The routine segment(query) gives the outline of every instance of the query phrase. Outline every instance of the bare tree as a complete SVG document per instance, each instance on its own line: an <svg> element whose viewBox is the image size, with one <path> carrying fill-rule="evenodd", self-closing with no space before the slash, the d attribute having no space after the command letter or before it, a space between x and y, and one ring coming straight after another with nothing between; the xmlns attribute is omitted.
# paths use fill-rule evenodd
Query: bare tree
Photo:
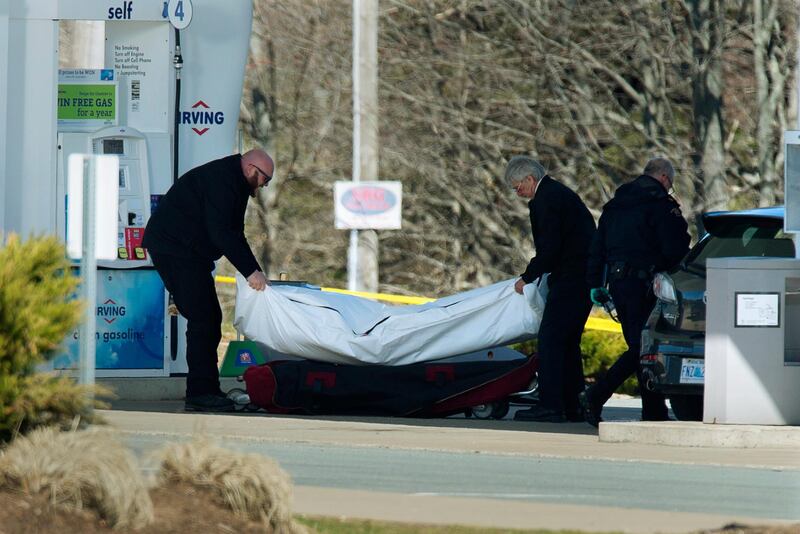
<svg viewBox="0 0 800 534"><path fill-rule="evenodd" d="M712 209L718 210L727 208L727 195L724 146L722 54L726 29L724 2L720 0L690 0L682 5L686 26L690 29L692 55L689 70L692 82L693 153L692 158L695 168L695 209L705 210Z"/></svg>
<svg viewBox="0 0 800 534"><path fill-rule="evenodd" d="M548 166L552 175L578 191L596 215L618 185L638 174L645 160L656 154L668 155L680 170L677 183L688 216L706 209L767 204L780 199L781 131L787 120L795 38L792 2L755 0L572 1L568 0L381 0L379 40L380 176L404 182L403 230L381 232L381 290L441 295L514 276L533 253L526 205L498 180L510 155L531 154ZM282 270L318 283L344 286L347 235L332 228L332 183L349 177L351 165L350 3L346 1L256 1L256 34L243 105L243 122L251 142L272 144L277 156L276 186L261 210L254 210L249 232L263 238L272 272Z"/></svg>
<svg viewBox="0 0 800 534"><path fill-rule="evenodd" d="M782 132L786 129L786 100L787 84L791 77L790 62L786 56L794 50L785 43L786 36L779 19L780 12L787 7L784 3L775 1L752 0L753 19L752 30L753 67L756 83L756 96L757 122L755 135L757 146L757 167L760 180L759 199L759 206L767 206L775 204L779 197L781 170L783 158Z"/></svg>
<svg viewBox="0 0 800 534"><path fill-rule="evenodd" d="M259 198L259 206L249 210L248 236L261 251L261 261L274 278L281 270L295 277L333 285L343 278L345 235L332 229L332 181L349 176L350 160L350 42L349 11L347 2L295 2L265 1L255 3L253 38L251 42L251 55L242 106L242 122L249 142L266 146L276 157L276 172L270 185Z"/></svg>

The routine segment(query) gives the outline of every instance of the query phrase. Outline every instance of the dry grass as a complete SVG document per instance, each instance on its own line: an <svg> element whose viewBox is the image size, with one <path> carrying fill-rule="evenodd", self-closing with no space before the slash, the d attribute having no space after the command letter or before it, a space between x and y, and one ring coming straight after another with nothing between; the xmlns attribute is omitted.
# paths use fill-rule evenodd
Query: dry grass
<svg viewBox="0 0 800 534"><path fill-rule="evenodd" d="M153 505L144 479L132 454L107 430L97 430L63 432L49 426L18 437L0 454L0 490L10 490L26 495L43 497L56 507L81 510L94 510L110 527L126 529L138 529L154 523ZM309 530L292 518L292 485L289 475L273 461L260 455L240 453L217 447L204 439L188 443L167 445L159 454L160 469L158 476L161 490L187 484L203 491L244 520L256 521L270 533L303 534Z"/></svg>
<svg viewBox="0 0 800 534"><path fill-rule="evenodd" d="M6 488L30 494L45 494L53 504L77 509L90 508L96 510L100 517L116 528L140 528L149 524L153 518L153 507L143 478L131 453L107 430L97 430L62 432L54 428L40 428L25 436L18 436L0 457L0 488Z"/></svg>
<svg viewBox="0 0 800 534"><path fill-rule="evenodd" d="M273 532L298 534L307 532L306 528L292 519L292 485L290 477L277 463L261 455L240 453L220 448L205 440L199 439L189 443L169 445L160 455L161 467L159 475L163 482L183 482L202 487L208 488L236 513L242 517L261 522L270 527Z"/></svg>

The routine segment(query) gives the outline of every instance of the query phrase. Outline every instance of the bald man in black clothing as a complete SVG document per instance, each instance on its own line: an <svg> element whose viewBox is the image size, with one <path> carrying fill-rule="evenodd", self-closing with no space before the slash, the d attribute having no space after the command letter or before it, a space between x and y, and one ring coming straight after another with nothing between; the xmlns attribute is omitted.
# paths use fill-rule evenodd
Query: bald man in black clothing
<svg viewBox="0 0 800 534"><path fill-rule="evenodd" d="M234 410L234 405L220 390L217 362L217 349L221 336L222 315L213 278L214 262L224 255L247 280L252 289L263 290L268 283L244 236L244 219L248 199L254 196L259 188L266 187L272 177L274 166L272 158L262 150L252 150L242 155L237 154L209 162L182 175L160 201L147 225L143 243L179 311L187 320L187 344L186 353L188 368L185 409L189 410L217 412Z"/></svg>
<svg viewBox="0 0 800 534"><path fill-rule="evenodd" d="M536 253L514 287L521 294L524 286L549 272L549 291L538 334L539 378L539 404L529 409L519 411L514 415L517 420L548 422L578 421L583 420L577 397L584 389L580 339L591 308L588 286L585 279L589 250L595 230L594 219L578 195L568 187L549 177L540 163L528 156L516 156L509 161L505 174L506 181L520 197L527 198Z"/></svg>
<svg viewBox="0 0 800 534"><path fill-rule="evenodd" d="M590 251L587 282L592 289L593 299L601 306L610 297L614 302L628 348L602 377L579 398L586 421L597 427L601 421L602 406L630 375L636 374L639 380L642 402L642 419L654 421L669 420L664 394L645 389L640 362L641 333L656 302L652 289L654 273L674 269L689 251L690 238L687 223L676 200L670 194L676 171L669 159L657 157L648 161L642 175L618 188L613 198L603 208L597 232Z"/></svg>

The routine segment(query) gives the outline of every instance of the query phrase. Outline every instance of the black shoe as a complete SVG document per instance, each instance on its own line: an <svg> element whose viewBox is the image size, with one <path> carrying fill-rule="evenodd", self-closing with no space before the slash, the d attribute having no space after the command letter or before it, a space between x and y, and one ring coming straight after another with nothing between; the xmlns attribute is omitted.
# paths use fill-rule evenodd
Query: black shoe
<svg viewBox="0 0 800 534"><path fill-rule="evenodd" d="M566 420L569 422L584 422L586 421L585 417L581 411L567 411L565 414Z"/></svg>
<svg viewBox="0 0 800 534"><path fill-rule="evenodd" d="M669 421L671 420L666 412L662 414L643 414L641 421Z"/></svg>
<svg viewBox="0 0 800 534"><path fill-rule="evenodd" d="M599 423L603 421L601 416L602 406L598 406L590 400L586 390L579 394L578 400L580 404L583 416L586 422L595 427L599 427Z"/></svg>
<svg viewBox="0 0 800 534"><path fill-rule="evenodd" d="M563 413L563 412L550 409L539 406L534 406L527 409L517 411L514 416L514 420L537 422L560 423L566 422L567 420Z"/></svg>
<svg viewBox="0 0 800 534"><path fill-rule="evenodd" d="M231 412L235 411L235 405L233 401L224 396L213 394L206 394L186 398L185 407L185 411L210 412Z"/></svg>

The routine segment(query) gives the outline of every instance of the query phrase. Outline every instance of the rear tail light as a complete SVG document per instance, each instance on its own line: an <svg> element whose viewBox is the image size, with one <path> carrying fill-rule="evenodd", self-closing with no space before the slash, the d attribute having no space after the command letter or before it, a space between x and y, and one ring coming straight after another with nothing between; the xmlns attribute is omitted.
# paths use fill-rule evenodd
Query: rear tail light
<svg viewBox="0 0 800 534"><path fill-rule="evenodd" d="M641 363L653 363L657 361L658 361L658 354L643 354L640 358Z"/></svg>
<svg viewBox="0 0 800 534"><path fill-rule="evenodd" d="M655 296L663 301L674 304L677 303L676 291L672 280L666 273L657 273L653 280L653 291Z"/></svg>

